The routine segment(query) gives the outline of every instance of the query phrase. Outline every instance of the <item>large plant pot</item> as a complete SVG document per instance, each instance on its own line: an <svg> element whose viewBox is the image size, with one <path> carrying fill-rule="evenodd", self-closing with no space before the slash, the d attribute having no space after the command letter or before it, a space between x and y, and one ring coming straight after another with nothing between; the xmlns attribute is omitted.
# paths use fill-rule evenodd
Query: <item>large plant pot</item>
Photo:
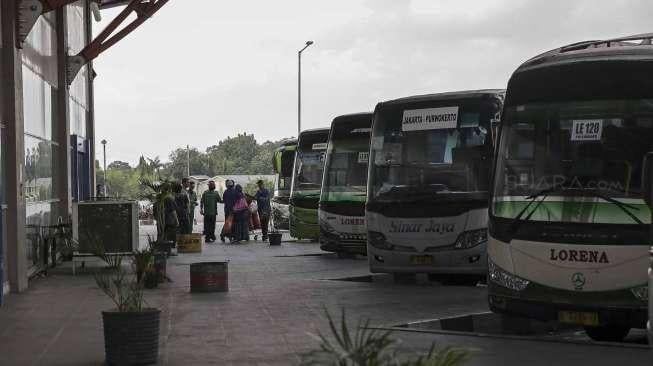
<svg viewBox="0 0 653 366"><path fill-rule="evenodd" d="M154 265L157 277L158 282L161 283L165 282L167 274L167 258L165 253L156 253L154 256Z"/></svg>
<svg viewBox="0 0 653 366"><path fill-rule="evenodd" d="M160 310L156 309L146 309L140 312L128 312L106 311L102 312L104 330L105 350L105 359L107 365L144 365L156 363L158 359L160 316Z"/></svg>
<svg viewBox="0 0 653 366"><path fill-rule="evenodd" d="M270 232L268 235L268 237L270 245L281 245L282 239L282 233L278 232Z"/></svg>

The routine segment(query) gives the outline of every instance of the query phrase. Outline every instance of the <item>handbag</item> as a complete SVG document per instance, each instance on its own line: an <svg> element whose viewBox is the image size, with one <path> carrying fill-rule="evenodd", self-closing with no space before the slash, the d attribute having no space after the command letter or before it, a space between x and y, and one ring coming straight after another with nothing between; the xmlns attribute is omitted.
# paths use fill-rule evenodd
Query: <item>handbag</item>
<svg viewBox="0 0 653 366"><path fill-rule="evenodd" d="M248 209L248 205L245 198L243 197L241 197L241 198L237 200L235 204L234 203L233 211L237 212L241 212L246 210Z"/></svg>
<svg viewBox="0 0 653 366"><path fill-rule="evenodd" d="M258 205L256 200L252 200L252 201L249 206L250 213L257 213L258 211Z"/></svg>

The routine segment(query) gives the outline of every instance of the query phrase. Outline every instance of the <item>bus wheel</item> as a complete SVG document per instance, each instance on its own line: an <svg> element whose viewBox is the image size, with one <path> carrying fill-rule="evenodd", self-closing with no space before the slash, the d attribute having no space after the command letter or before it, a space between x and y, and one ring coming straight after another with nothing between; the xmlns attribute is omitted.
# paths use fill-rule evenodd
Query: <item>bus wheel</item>
<svg viewBox="0 0 653 366"><path fill-rule="evenodd" d="M591 339L595 341L606 342L621 342L629 334L630 328L626 326L612 325L605 326L601 326L595 327L587 326L584 328L586 333Z"/></svg>
<svg viewBox="0 0 653 366"><path fill-rule="evenodd" d="M394 281L396 283L415 283L417 279L417 277L415 273L393 273Z"/></svg>

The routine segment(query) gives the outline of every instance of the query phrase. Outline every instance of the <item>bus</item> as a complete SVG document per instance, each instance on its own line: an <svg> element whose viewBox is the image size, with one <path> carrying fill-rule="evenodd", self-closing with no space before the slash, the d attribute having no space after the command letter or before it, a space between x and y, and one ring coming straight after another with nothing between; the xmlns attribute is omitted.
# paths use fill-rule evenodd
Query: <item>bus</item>
<svg viewBox="0 0 653 366"><path fill-rule="evenodd" d="M299 138L294 163L290 199L290 218L289 223L291 236L299 240L308 239L315 241L319 240L318 208L322 179L325 155L327 151L329 128L323 128L301 131Z"/></svg>
<svg viewBox="0 0 653 366"><path fill-rule="evenodd" d="M368 112L340 116L335 118L332 123L330 132L319 205L320 246L322 250L336 253L341 257L349 255L366 255L366 243L365 210L370 134L373 114Z"/></svg>
<svg viewBox="0 0 653 366"><path fill-rule="evenodd" d="M551 320L583 326L589 338L601 341L620 341L634 328L645 328L647 318L649 253L651 214L642 194L643 159L653 147L653 47L649 39L635 36L611 40L581 42L549 51L523 63L513 74L509 81L494 166L489 215L488 270L489 307L494 312L543 320Z"/></svg>
<svg viewBox="0 0 653 366"><path fill-rule="evenodd" d="M293 167L297 143L297 139L290 139L283 142L281 146L274 151L273 156L273 166L276 176L273 199L271 199L272 217L273 226L275 230L289 230L289 202L292 178Z"/></svg>
<svg viewBox="0 0 653 366"><path fill-rule="evenodd" d="M488 193L493 153L493 128L498 122L502 107L504 91L492 89L454 92L409 97L378 103L375 110L371 139L366 211L368 261L372 273L392 273L397 281L412 280L417 273L427 273L430 280L437 280L447 284L475 284L487 274L486 256Z"/></svg>

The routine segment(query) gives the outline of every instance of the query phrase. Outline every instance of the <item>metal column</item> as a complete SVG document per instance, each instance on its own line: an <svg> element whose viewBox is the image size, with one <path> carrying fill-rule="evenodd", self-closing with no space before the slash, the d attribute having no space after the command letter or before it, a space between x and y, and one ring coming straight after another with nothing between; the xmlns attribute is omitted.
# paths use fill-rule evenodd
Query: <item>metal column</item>
<svg viewBox="0 0 653 366"><path fill-rule="evenodd" d="M27 270L26 241L26 212L24 192L24 135L22 81L22 67L21 54L15 46L17 1L1 1L2 53L1 71L0 76L1 109L2 122L6 127L4 151L2 157L4 161L5 185L5 195L7 207L7 229L6 255L7 273L12 292L18 292L26 289L28 285Z"/></svg>

